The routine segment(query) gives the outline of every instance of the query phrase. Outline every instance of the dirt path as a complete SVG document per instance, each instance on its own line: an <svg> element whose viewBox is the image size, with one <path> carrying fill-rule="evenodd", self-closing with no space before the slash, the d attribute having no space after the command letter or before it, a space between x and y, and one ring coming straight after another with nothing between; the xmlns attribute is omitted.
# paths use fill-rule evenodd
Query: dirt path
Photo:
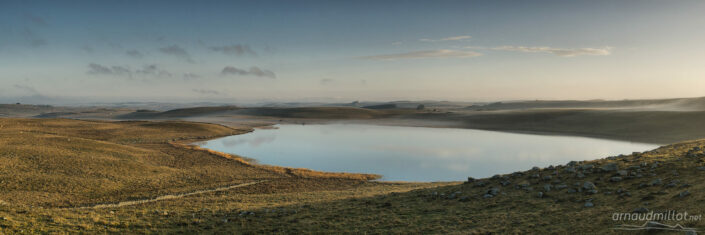
<svg viewBox="0 0 705 235"><path fill-rule="evenodd" d="M187 193L166 195L159 196L153 199L145 199L141 200L125 201L116 203L106 204L100 204L92 206L83 207L67 208L68 209L90 209L111 208L127 206L135 205L165 200L175 199L184 197L189 196L201 194L228 190L236 188L248 186L267 181L268 180L261 180L263 181L258 181L240 184L223 187L213 189L201 190Z"/></svg>

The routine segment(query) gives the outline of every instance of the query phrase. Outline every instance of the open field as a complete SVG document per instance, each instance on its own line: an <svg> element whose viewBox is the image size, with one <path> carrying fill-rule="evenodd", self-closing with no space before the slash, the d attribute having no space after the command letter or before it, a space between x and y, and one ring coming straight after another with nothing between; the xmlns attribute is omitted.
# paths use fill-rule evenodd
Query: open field
<svg viewBox="0 0 705 235"><path fill-rule="evenodd" d="M7 233L66 232L103 232L156 233L166 232L251 233L386 233L390 232L413 233L567 233L575 231L601 233L620 232L612 229L622 223L633 224L637 222L612 221L612 214L637 210L676 210L694 215L703 214L702 202L705 185L700 179L705 175L705 141L684 142L641 153L536 169L484 179L477 179L464 183L383 183L366 181L374 176L347 174L330 174L301 170L253 165L235 156L194 148L185 148L179 143L250 131L210 124L181 122L106 122L53 119L0 119L2 182L0 198L0 229ZM155 198L166 195L190 194L163 200L114 206L80 207ZM681 222L682 226L702 228L705 224L701 220ZM227 189L211 190L244 183L254 184Z"/></svg>

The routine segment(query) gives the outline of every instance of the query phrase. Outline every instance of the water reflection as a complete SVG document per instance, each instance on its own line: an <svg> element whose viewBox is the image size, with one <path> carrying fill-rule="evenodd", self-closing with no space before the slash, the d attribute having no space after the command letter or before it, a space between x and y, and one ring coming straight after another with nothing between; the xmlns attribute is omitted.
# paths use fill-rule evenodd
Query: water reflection
<svg viewBox="0 0 705 235"><path fill-rule="evenodd" d="M306 168L325 171L373 173L384 175L383 180L428 181L449 181L462 180L468 177L486 177L496 174L525 170L534 166L544 166L562 164L572 160L584 160L653 149L657 145L577 137L530 135L465 129L402 127L349 124L330 124L326 125L279 125L277 129L263 129L247 134L222 138L202 143L203 147L256 159L261 163L274 165Z"/></svg>

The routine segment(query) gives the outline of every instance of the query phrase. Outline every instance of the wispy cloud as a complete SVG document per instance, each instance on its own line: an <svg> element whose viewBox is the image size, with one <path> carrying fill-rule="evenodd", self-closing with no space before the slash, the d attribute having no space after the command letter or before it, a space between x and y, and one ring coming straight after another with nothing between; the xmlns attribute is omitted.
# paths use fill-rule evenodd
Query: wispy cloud
<svg viewBox="0 0 705 235"><path fill-rule="evenodd" d="M201 78L201 76L193 73L184 73L182 76L184 80L192 80L196 79Z"/></svg>
<svg viewBox="0 0 705 235"><path fill-rule="evenodd" d="M140 51L136 50L129 50L125 52L127 53L126 54L131 57L133 58L137 58L138 59L143 57L144 55Z"/></svg>
<svg viewBox="0 0 705 235"><path fill-rule="evenodd" d="M110 67L94 63L92 63L88 65L89 69L87 73L89 74L98 75L111 75L126 76L130 78L132 78L132 73L128 68L120 66L110 66Z"/></svg>
<svg viewBox="0 0 705 235"><path fill-rule="evenodd" d="M15 84L14 87L15 88L19 90L24 91L24 93L31 95L40 95L40 94L34 87L26 85L23 85Z"/></svg>
<svg viewBox="0 0 705 235"><path fill-rule="evenodd" d="M424 42L434 42L453 41L457 41L469 39L472 37L468 35L461 35L459 36L455 36L438 39L430 39L426 38L422 39L419 39L419 41Z"/></svg>
<svg viewBox="0 0 705 235"><path fill-rule="evenodd" d="M563 57L571 57L585 55L610 55L612 49L611 47L597 48L563 48L541 47L512 46L502 46L500 47L491 48L494 50L513 51L519 52L534 53L548 53Z"/></svg>
<svg viewBox="0 0 705 235"><path fill-rule="evenodd" d="M40 47L48 44L47 40L38 35L32 30L29 28L25 28L23 32L22 31L22 35L25 40L29 45L30 46L34 48Z"/></svg>
<svg viewBox="0 0 705 235"><path fill-rule="evenodd" d="M193 92L203 95L219 95L222 93L220 92L215 90L207 89L192 89Z"/></svg>
<svg viewBox="0 0 705 235"><path fill-rule="evenodd" d="M226 66L221 72L222 75L251 75L259 77L261 77L276 78L276 74L270 70L262 69L258 67L254 66L250 67L248 70L242 69L237 68L232 66Z"/></svg>
<svg viewBox="0 0 705 235"><path fill-rule="evenodd" d="M210 51L220 52L227 55L234 55L238 56L249 55L255 56L258 54L247 45L235 44L231 45L221 46L217 46L209 47Z"/></svg>
<svg viewBox="0 0 705 235"><path fill-rule="evenodd" d="M321 85L327 85L331 84L335 82L335 80L330 78L323 78L325 79L321 79L320 82Z"/></svg>
<svg viewBox="0 0 705 235"><path fill-rule="evenodd" d="M189 53L184 49L177 45L172 45L167 47L159 48L159 51L165 54L172 55L178 58L190 63L194 63L194 62Z"/></svg>
<svg viewBox="0 0 705 235"><path fill-rule="evenodd" d="M122 76L132 78L136 75L144 77L144 76L165 78L168 77L172 77L171 73L158 67L157 65L145 65L140 69L133 70L128 67L122 66L108 66L92 63L88 65L89 71L86 73L94 75L107 75Z"/></svg>
<svg viewBox="0 0 705 235"><path fill-rule="evenodd" d="M411 59L436 58L465 58L481 56L483 54L476 52L472 51L456 50L428 50L424 51L417 51L404 53L380 55L360 57L364 59L383 60Z"/></svg>

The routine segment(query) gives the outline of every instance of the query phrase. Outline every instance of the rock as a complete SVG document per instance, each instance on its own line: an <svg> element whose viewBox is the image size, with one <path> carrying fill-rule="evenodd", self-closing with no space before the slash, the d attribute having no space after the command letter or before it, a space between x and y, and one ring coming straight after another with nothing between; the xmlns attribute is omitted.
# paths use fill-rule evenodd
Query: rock
<svg viewBox="0 0 705 235"><path fill-rule="evenodd" d="M534 178L539 178L540 177L539 174L533 174L529 177Z"/></svg>
<svg viewBox="0 0 705 235"><path fill-rule="evenodd" d="M592 190L587 190L586 193L589 194L597 194L598 192L598 190L596 189L590 189Z"/></svg>
<svg viewBox="0 0 705 235"><path fill-rule="evenodd" d="M614 176L616 177L611 177L610 180L612 182L617 182L622 181L622 177L620 177Z"/></svg>
<svg viewBox="0 0 705 235"><path fill-rule="evenodd" d="M486 181L476 181L474 184L475 187L482 187L487 185L489 183Z"/></svg>
<svg viewBox="0 0 705 235"><path fill-rule="evenodd" d="M564 172L569 173L574 173L576 172L575 168L571 167L568 167L564 169Z"/></svg>
<svg viewBox="0 0 705 235"><path fill-rule="evenodd" d="M482 198L491 198L495 196L490 194L486 194L482 196L484 197Z"/></svg>
<svg viewBox="0 0 705 235"><path fill-rule="evenodd" d="M488 193L486 194L492 194L490 195L496 196L500 192L499 188L492 188L486 192Z"/></svg>
<svg viewBox="0 0 705 235"><path fill-rule="evenodd" d="M635 209L634 208L633 213L648 213L649 211L650 210L644 207L640 207Z"/></svg>
<svg viewBox="0 0 705 235"><path fill-rule="evenodd" d="M573 166L577 165L577 162L575 161L570 161L570 162L566 164L569 166Z"/></svg>
<svg viewBox="0 0 705 235"><path fill-rule="evenodd" d="M538 192L537 197L539 198L543 198L544 194L543 192Z"/></svg>
<svg viewBox="0 0 705 235"><path fill-rule="evenodd" d="M471 199L467 196L463 196L459 198L459 201L464 202L466 202L470 200Z"/></svg>
<svg viewBox="0 0 705 235"><path fill-rule="evenodd" d="M531 168L532 171L536 171L540 170L540 168L536 166L535 166Z"/></svg>
<svg viewBox="0 0 705 235"><path fill-rule="evenodd" d="M698 166L700 167L696 167L696 169L701 171L705 171L705 166Z"/></svg>
<svg viewBox="0 0 705 235"><path fill-rule="evenodd" d="M504 180L506 181L502 181L500 184L503 186L506 186L510 184L511 184L511 182L507 180Z"/></svg>
<svg viewBox="0 0 705 235"><path fill-rule="evenodd" d="M651 181L649 185L652 186L660 185L662 184L662 180L659 178L656 179L652 181Z"/></svg>
<svg viewBox="0 0 705 235"><path fill-rule="evenodd" d="M684 191L678 194L678 196L682 198L690 195L691 194L690 192L686 190L687 191Z"/></svg>
<svg viewBox="0 0 705 235"><path fill-rule="evenodd" d="M550 181L552 178L552 176L548 175L544 176L541 178L545 181Z"/></svg>
<svg viewBox="0 0 705 235"><path fill-rule="evenodd" d="M475 178L471 177L468 177L468 178L467 182L470 183L475 181Z"/></svg>
<svg viewBox="0 0 705 235"><path fill-rule="evenodd" d="M626 176L628 175L628 171L626 170L619 170L618 169L617 174L621 176Z"/></svg>
<svg viewBox="0 0 705 235"><path fill-rule="evenodd" d="M591 164L586 164L579 167L583 170L589 170L593 168L595 166Z"/></svg>
<svg viewBox="0 0 705 235"><path fill-rule="evenodd" d="M583 183L582 188L586 190L589 190L596 189L596 186L591 182L587 181Z"/></svg>
<svg viewBox="0 0 705 235"><path fill-rule="evenodd" d="M678 180L674 180L665 185L665 187L676 187L679 182Z"/></svg>
<svg viewBox="0 0 705 235"><path fill-rule="evenodd" d="M497 174L495 175L494 175L490 178L493 179L500 179L501 177L501 176Z"/></svg>
<svg viewBox="0 0 705 235"><path fill-rule="evenodd" d="M524 187L524 188L529 186L531 185L527 182L523 182L519 184L520 187Z"/></svg>
<svg viewBox="0 0 705 235"><path fill-rule="evenodd" d="M447 199L455 199L457 195L454 193L453 193L449 195L448 194Z"/></svg>
<svg viewBox="0 0 705 235"><path fill-rule="evenodd" d="M618 169L618 165L615 163L609 163L605 165L600 168L604 171L610 172L613 171L617 171Z"/></svg>
<svg viewBox="0 0 705 235"><path fill-rule="evenodd" d="M567 190L567 193L575 193L578 191L576 189L570 188L571 189Z"/></svg>
<svg viewBox="0 0 705 235"><path fill-rule="evenodd" d="M575 176L578 178L585 178L585 175L583 173L579 173Z"/></svg>
<svg viewBox="0 0 705 235"><path fill-rule="evenodd" d="M584 206L584 207L589 208L593 207L595 205L591 202L589 201L585 203Z"/></svg>
<svg viewBox="0 0 705 235"><path fill-rule="evenodd" d="M556 184L555 189L559 190L564 189L568 187L566 184L560 184L558 185L557 186Z"/></svg>
<svg viewBox="0 0 705 235"><path fill-rule="evenodd" d="M552 186L553 185L547 184L546 183L543 187L543 188L545 192L549 192L551 190Z"/></svg>

